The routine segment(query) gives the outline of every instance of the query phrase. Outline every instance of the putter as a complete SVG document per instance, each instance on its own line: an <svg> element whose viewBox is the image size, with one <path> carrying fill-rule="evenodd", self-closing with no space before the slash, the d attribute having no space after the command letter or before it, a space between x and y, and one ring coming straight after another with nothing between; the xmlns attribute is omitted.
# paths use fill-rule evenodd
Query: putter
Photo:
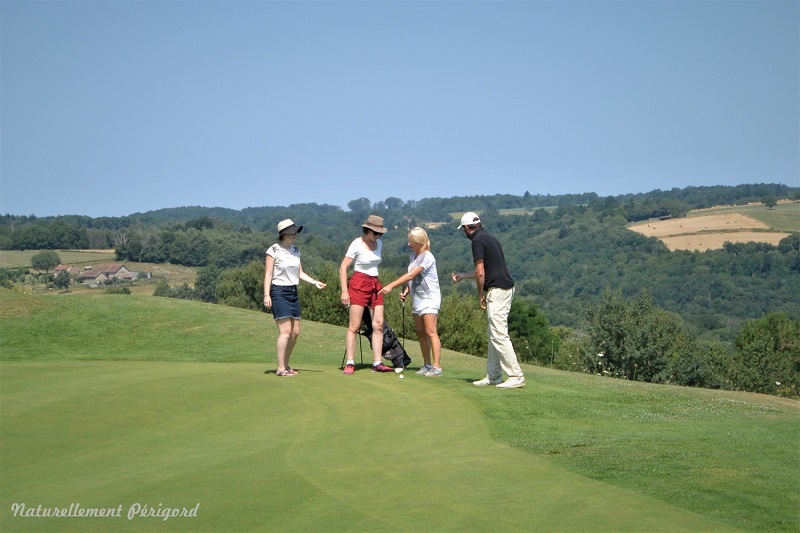
<svg viewBox="0 0 800 533"><path fill-rule="evenodd" d="M401 300L402 308L402 329L401 336L402 340L401 343L404 353L405 351L404 345L405 335L405 299ZM402 356L401 372L405 371L404 370L405 360L405 355Z"/></svg>
<svg viewBox="0 0 800 533"><path fill-rule="evenodd" d="M405 300L402 300L402 330L401 334L402 338L402 346L404 350L405 330Z"/></svg>
<svg viewBox="0 0 800 533"><path fill-rule="evenodd" d="M404 300L401 300L402 310L402 332L401 332L403 351L405 352L404 346L405 324L405 304ZM402 361L401 362L401 367L395 367L395 373L400 374L401 379L403 376L405 361L405 357L401 356Z"/></svg>

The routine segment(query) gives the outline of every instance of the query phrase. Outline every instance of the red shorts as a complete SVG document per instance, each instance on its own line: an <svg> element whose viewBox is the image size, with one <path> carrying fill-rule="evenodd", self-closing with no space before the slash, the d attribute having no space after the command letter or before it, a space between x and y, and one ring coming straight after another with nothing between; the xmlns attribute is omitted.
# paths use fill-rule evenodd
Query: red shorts
<svg viewBox="0 0 800 533"><path fill-rule="evenodd" d="M348 291L350 298L351 305L357 305L365 307L373 307L379 305L384 305L384 296L377 293L383 288L377 277L373 277L360 272L355 272L352 277L348 285Z"/></svg>

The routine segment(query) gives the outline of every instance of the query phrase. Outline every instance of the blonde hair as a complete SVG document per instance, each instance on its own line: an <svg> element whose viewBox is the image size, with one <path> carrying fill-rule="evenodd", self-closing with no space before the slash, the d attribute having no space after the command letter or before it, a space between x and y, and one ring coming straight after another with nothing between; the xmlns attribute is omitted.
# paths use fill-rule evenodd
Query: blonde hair
<svg viewBox="0 0 800 533"><path fill-rule="evenodd" d="M415 227L408 232L409 241L422 245L421 251L425 252L430 250L430 241L428 236L425 230L419 227Z"/></svg>

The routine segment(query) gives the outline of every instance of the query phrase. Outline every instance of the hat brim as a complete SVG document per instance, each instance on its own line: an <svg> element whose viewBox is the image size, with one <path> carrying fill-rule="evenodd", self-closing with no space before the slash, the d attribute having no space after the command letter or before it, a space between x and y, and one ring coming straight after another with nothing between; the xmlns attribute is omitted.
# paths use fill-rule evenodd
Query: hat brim
<svg viewBox="0 0 800 533"><path fill-rule="evenodd" d="M477 226L481 224L480 218L479 220L475 220L468 223L463 223L459 225L457 229L460 230L465 227Z"/></svg>
<svg viewBox="0 0 800 533"><path fill-rule="evenodd" d="M363 224L362 227L367 228L377 233L383 234L387 232L388 230L384 227L380 227L369 224Z"/></svg>
<svg viewBox="0 0 800 533"><path fill-rule="evenodd" d="M291 235L300 233L303 229L303 226L298 226L293 224L293 225L287 227L279 231L279 235Z"/></svg>

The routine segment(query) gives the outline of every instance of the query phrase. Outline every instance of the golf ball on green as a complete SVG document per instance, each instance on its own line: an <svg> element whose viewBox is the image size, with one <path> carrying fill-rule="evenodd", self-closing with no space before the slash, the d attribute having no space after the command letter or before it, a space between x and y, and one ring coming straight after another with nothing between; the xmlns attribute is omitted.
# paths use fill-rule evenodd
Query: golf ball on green
<svg viewBox="0 0 800 533"><path fill-rule="evenodd" d="M402 375L401 373L399 376L400 379L403 379L404 377L403 373Z"/></svg>

